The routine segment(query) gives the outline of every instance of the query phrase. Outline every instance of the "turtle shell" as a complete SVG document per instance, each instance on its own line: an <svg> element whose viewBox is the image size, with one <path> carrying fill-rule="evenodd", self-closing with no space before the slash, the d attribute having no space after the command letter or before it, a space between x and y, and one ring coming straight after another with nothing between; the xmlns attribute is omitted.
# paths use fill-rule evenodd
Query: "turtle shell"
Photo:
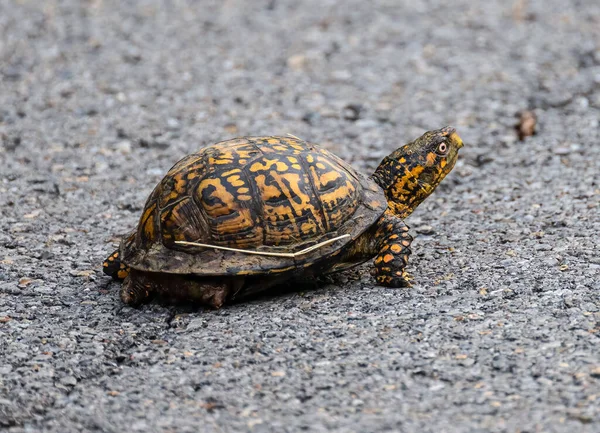
<svg viewBox="0 0 600 433"><path fill-rule="evenodd" d="M244 137L217 143L185 157L174 165L148 198L133 242L122 242L121 249L123 262L132 268L144 271L208 276L269 274L305 268L321 260L338 254L377 220L388 206L383 190L371 179L359 173L335 155L313 144L291 137ZM177 244L178 240L265 253L293 253L342 235L349 235L334 242L315 249L309 253L292 257L257 255L242 252Z"/></svg>

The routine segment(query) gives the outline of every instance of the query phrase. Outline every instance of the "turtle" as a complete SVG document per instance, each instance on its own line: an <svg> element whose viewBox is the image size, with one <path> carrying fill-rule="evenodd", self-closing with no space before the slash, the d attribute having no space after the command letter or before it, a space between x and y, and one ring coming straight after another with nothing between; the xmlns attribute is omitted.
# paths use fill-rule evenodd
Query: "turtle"
<svg viewBox="0 0 600 433"><path fill-rule="evenodd" d="M216 308L300 277L313 279L322 275L345 270L374 258L372 272L378 285L396 288L410 286L410 275L406 272L412 239L404 220L432 193L454 166L463 143L453 126L427 132L383 158L373 175L364 175L325 148L293 136L262 136L242 137L216 143L184 157L173 166L150 194L136 228L123 238L118 249L103 262L103 272L117 280L124 280L119 296L126 305L137 306L156 297L163 301L197 303Z"/></svg>

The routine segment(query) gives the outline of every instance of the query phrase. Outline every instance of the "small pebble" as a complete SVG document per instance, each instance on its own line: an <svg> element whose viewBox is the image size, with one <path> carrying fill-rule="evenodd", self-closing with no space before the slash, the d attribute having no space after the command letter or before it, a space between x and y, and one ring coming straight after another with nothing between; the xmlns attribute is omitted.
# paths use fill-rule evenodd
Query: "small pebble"
<svg viewBox="0 0 600 433"><path fill-rule="evenodd" d="M435 233L435 232L432 226L427 225L423 225L416 228L416 232L425 235L431 235Z"/></svg>

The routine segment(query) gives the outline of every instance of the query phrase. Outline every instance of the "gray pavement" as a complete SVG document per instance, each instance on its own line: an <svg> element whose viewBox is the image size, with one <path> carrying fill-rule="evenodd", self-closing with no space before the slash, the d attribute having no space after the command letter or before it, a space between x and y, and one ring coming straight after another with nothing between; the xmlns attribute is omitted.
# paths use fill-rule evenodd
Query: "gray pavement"
<svg viewBox="0 0 600 433"><path fill-rule="evenodd" d="M436 1L234 1L0 0L0 430L15 432L244 432L600 432L600 5L596 0ZM117 286L101 273L100 264L122 234L134 227L149 191L176 160L204 145L234 136L290 133L321 144L365 171L372 171L383 156L424 131L453 124L466 142L455 170L408 221L416 238L410 268L416 279L413 289L393 290L375 286L365 266L318 285L213 311L149 305L136 310L120 304ZM537 134L519 142L515 128L518 112L531 109L538 118Z"/></svg>

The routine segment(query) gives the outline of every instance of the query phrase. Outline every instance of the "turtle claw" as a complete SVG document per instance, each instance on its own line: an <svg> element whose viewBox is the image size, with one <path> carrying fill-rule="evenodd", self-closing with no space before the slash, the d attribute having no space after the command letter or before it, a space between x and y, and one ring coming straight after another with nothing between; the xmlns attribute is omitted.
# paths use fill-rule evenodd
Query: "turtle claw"
<svg viewBox="0 0 600 433"><path fill-rule="evenodd" d="M407 288L412 286L410 282L403 277L391 276L377 276L376 279L377 283L382 286L392 288Z"/></svg>
<svg viewBox="0 0 600 433"><path fill-rule="evenodd" d="M378 273L376 269L372 273L375 277L376 281L379 285L391 288L403 288L412 287L411 281L414 279L405 271L398 271L391 275L387 273Z"/></svg>

